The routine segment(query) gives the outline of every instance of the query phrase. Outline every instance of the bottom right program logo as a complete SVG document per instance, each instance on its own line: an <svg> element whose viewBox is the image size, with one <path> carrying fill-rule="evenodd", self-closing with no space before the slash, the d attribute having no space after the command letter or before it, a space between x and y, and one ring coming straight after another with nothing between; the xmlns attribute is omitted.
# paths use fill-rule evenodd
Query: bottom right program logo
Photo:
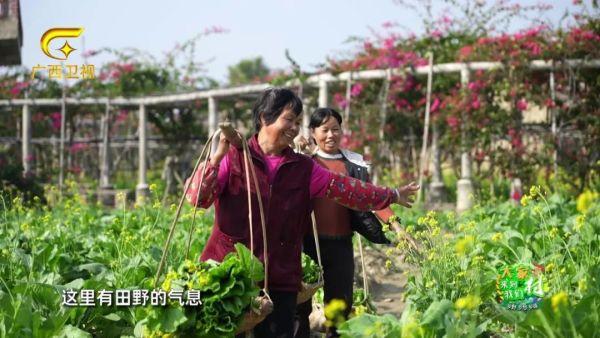
<svg viewBox="0 0 600 338"><path fill-rule="evenodd" d="M497 291L499 304L508 310L525 311L533 309L537 309L543 297L543 267L538 265L524 264L504 265L498 269L497 282Z"/></svg>

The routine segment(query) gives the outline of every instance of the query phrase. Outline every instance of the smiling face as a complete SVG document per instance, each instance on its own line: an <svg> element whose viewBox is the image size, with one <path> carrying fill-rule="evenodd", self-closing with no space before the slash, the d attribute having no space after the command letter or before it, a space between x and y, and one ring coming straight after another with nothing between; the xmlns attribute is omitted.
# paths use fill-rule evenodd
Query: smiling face
<svg viewBox="0 0 600 338"><path fill-rule="evenodd" d="M302 116L301 114L297 116L291 109L285 108L275 121L268 126L264 121L262 122L263 126L260 130L259 134L263 134L273 148L282 150L293 143L293 139L298 135L302 121Z"/></svg>
<svg viewBox="0 0 600 338"><path fill-rule="evenodd" d="M341 127L337 119L330 115L321 125L313 129L312 130L312 136L315 140L320 150L330 154L335 154L339 153L339 149L342 133Z"/></svg>

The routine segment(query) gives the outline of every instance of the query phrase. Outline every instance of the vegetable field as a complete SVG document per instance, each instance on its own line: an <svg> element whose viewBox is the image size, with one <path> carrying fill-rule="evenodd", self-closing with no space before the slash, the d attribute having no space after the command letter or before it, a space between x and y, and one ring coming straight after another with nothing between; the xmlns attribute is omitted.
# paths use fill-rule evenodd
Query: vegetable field
<svg viewBox="0 0 600 338"><path fill-rule="evenodd" d="M212 227L212 214L199 211L187 261L185 255L192 214L190 207L184 209L167 262L167 270L158 282L158 288L164 291L198 289L202 305L194 307L169 300L165 306L139 305L122 306L98 304L100 290L153 290L154 277L175 206L164 207L156 200L143 206L120 206L112 210L89 204L73 190L70 198L46 206L36 202L25 208L19 199L2 200L0 248L0 337L152 337L189 336L212 337L232 336L243 315L259 291L256 282L263 278L262 266L242 245L221 264L195 263ZM535 186L518 205L511 202L478 205L467 213L414 211L401 213L405 228L420 244L419 252L408 248L403 238L388 233L396 242L385 249L389 256L404 254L411 268L401 272L409 276L404 298L406 305L403 313L381 316L375 315L359 290L355 296L355 316L340 326L344 337L435 337L502 336L595 337L600 319L600 211L596 194L588 193L576 200L546 193ZM542 294L538 309L523 311L509 309L500 304L497 281L503 267L518 263L537 268L542 277ZM96 306L68 305L68 290L96 290ZM318 275L318 266L305 258L306 280L315 281ZM335 313L335 309L325 308L325 314Z"/></svg>

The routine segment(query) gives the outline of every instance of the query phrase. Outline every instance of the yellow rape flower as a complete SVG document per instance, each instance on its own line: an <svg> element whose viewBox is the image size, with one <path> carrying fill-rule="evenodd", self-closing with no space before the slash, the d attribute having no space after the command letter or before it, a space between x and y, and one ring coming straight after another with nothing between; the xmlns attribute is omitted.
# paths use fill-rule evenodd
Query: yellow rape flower
<svg viewBox="0 0 600 338"><path fill-rule="evenodd" d="M470 235L468 235L463 238L457 241L456 246L455 244L455 249L458 254L463 255L469 251L470 251L474 244L475 240L474 236Z"/></svg>
<svg viewBox="0 0 600 338"><path fill-rule="evenodd" d="M184 265L184 269L188 271L190 273L194 273L196 270L196 266L192 260L186 259L183 264Z"/></svg>
<svg viewBox="0 0 600 338"><path fill-rule="evenodd" d="M354 308L354 312L356 316L359 316L365 313L366 311L366 307L364 305L360 305Z"/></svg>
<svg viewBox="0 0 600 338"><path fill-rule="evenodd" d="M401 336L404 337L421 337L425 335L425 331L424 331L423 327L419 326L417 322L413 320L409 322L402 326Z"/></svg>
<svg viewBox="0 0 600 338"><path fill-rule="evenodd" d="M520 202L523 207L526 207L529 203L531 200L530 196L529 195L525 195L522 197Z"/></svg>
<svg viewBox="0 0 600 338"><path fill-rule="evenodd" d="M171 289L171 286L172 280L176 279L179 277L177 273L175 271L171 271L169 272L168 272L164 282L163 282L161 286L163 290L168 291L172 290Z"/></svg>
<svg viewBox="0 0 600 338"><path fill-rule="evenodd" d="M581 213L586 213L591 206L595 203L599 196L597 192L592 192L588 190L587 190L580 194L577 198L576 206L577 204L577 210Z"/></svg>
<svg viewBox="0 0 600 338"><path fill-rule="evenodd" d="M574 229L577 232L579 232L585 223L585 215L578 215L575 222Z"/></svg>
<svg viewBox="0 0 600 338"><path fill-rule="evenodd" d="M210 279L208 275L205 273L200 273L198 279L198 286L201 288L205 286L209 283Z"/></svg>
<svg viewBox="0 0 600 338"><path fill-rule="evenodd" d="M384 223L382 226L382 231L386 232L390 231L390 225L388 223Z"/></svg>
<svg viewBox="0 0 600 338"><path fill-rule="evenodd" d="M460 310L465 309L471 310L475 309L481 304L481 300L479 296L471 295L467 295L467 296L459 298L455 303L455 307Z"/></svg>
<svg viewBox="0 0 600 338"><path fill-rule="evenodd" d="M479 255L478 255L474 257L472 261L472 264L475 265L479 263L483 262L484 258L483 256Z"/></svg>
<svg viewBox="0 0 600 338"><path fill-rule="evenodd" d="M535 186L535 185L530 187L529 196L530 194L531 198L535 198L537 196L541 196L541 187L539 186Z"/></svg>
<svg viewBox="0 0 600 338"><path fill-rule="evenodd" d="M503 238L503 234L499 232L496 232L493 236L492 234L491 240L495 242L497 242L501 240Z"/></svg>
<svg viewBox="0 0 600 338"><path fill-rule="evenodd" d="M476 227L476 223L473 221L469 221L466 226L467 228L467 230L472 230Z"/></svg>
<svg viewBox="0 0 600 338"><path fill-rule="evenodd" d="M325 307L324 312L327 319L326 324L327 326L331 326L336 324L343 320L343 312L346 310L347 306L344 300L340 299L332 299Z"/></svg>
<svg viewBox="0 0 600 338"><path fill-rule="evenodd" d="M555 312L560 308L568 305L568 295L563 291L562 291L552 296L551 300L551 304L552 308Z"/></svg>

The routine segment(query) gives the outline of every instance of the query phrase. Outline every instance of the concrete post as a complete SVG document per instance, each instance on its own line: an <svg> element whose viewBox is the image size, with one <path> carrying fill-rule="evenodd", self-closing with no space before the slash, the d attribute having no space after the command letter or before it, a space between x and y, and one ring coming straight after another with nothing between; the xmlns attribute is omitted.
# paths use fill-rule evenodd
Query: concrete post
<svg viewBox="0 0 600 338"><path fill-rule="evenodd" d="M21 139L22 147L22 155L23 175L26 176L30 174L32 169L31 165L33 160L31 152L31 113L28 104L24 104L22 108L22 131Z"/></svg>
<svg viewBox="0 0 600 338"><path fill-rule="evenodd" d="M459 213L471 208L473 204L473 195L474 191L471 179L471 163L469 153L467 146L466 134L464 129L464 123L463 121L461 136L461 146L462 150L461 155L461 177L457 183L457 204L456 208ZM469 69L465 67L461 70L461 79L462 87L466 88L469 81Z"/></svg>
<svg viewBox="0 0 600 338"><path fill-rule="evenodd" d="M144 104L140 104L138 114L138 149L139 155L138 162L138 183L136 187L136 204L142 204L147 201L147 200L150 195L149 187L147 183L147 157L146 159L147 141L146 127L147 119L146 108Z"/></svg>
<svg viewBox="0 0 600 338"><path fill-rule="evenodd" d="M319 79L319 91L318 102L319 108L326 107L328 106L328 86L327 82L323 79Z"/></svg>
<svg viewBox="0 0 600 338"><path fill-rule="evenodd" d="M445 192L442 174L441 165L441 152L439 146L439 132L437 124L433 122L432 127L432 147L431 145L433 167L432 174L432 182L430 183L428 195L428 201L433 204L440 204L444 202L445 196Z"/></svg>

